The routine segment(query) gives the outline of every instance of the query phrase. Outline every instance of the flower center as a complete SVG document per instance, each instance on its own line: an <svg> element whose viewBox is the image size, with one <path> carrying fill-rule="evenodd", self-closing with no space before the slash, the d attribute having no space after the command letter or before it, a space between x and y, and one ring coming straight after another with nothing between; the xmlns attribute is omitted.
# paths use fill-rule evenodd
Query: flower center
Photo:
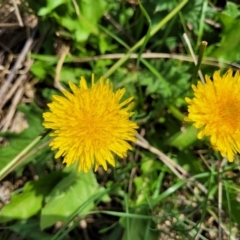
<svg viewBox="0 0 240 240"><path fill-rule="evenodd" d="M213 111L213 112L218 123L218 128L219 132L222 131L226 131L230 133L233 133L237 131L240 131L240 101L236 101L236 99L232 97L228 97L227 99L222 99L218 105L219 107ZM215 108L217 105L214 104Z"/></svg>
<svg viewBox="0 0 240 240"><path fill-rule="evenodd" d="M107 113L103 114L99 111L100 112L94 111L84 111L81 115L81 119L79 119L77 129L78 127L79 135L79 139L82 139L82 143L88 142L95 150L100 149L107 144L110 144L112 140L114 130L109 117Z"/></svg>

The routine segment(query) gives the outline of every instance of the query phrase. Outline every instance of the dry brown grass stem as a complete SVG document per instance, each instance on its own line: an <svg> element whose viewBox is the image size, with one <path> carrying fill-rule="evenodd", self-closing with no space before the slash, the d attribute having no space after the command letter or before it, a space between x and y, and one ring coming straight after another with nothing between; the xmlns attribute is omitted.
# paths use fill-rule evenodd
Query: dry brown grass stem
<svg viewBox="0 0 240 240"><path fill-rule="evenodd" d="M19 11L18 6L15 0L12 0L13 5L15 10L15 12L18 22L21 27L23 27L23 22Z"/></svg>
<svg viewBox="0 0 240 240"><path fill-rule="evenodd" d="M192 48L191 43L186 33L185 34L184 32L183 37L186 43L190 53L192 57L193 61L196 67L197 65L197 58ZM198 70L198 74L203 84L204 83L205 83L204 77L201 70Z"/></svg>
<svg viewBox="0 0 240 240"><path fill-rule="evenodd" d="M60 90L61 91L65 90L64 89L64 88L60 83L59 78L60 80L60 75L63 64L66 57L69 52L70 49L69 46L63 46L63 49L62 49L60 57L56 67L56 72L54 80L54 87Z"/></svg>
<svg viewBox="0 0 240 240"><path fill-rule="evenodd" d="M184 61L189 62L193 62L193 60L191 56L177 54L163 53L159 53L150 52L146 53L142 53L140 58L149 59L172 59ZM202 63L202 64L211 66L215 66L219 68L224 67L228 68L230 67L236 70L240 68L240 64L224 60L211 57L204 57ZM112 59L112 60L116 59L116 60L121 58L126 55L123 53L116 53L114 54L107 54L90 57L79 58L74 56L71 56L71 61L74 62L82 63L86 62L102 60L107 59ZM132 59L137 59L139 56L139 54L132 53L129 58ZM198 57L197 54L196 57Z"/></svg>
<svg viewBox="0 0 240 240"><path fill-rule="evenodd" d="M0 93L0 99L2 99L4 95L5 95L9 88L9 87L14 79L16 74L18 70L18 69L22 67L22 64L27 55L31 48L33 42L34 36L36 31L34 31L31 36L31 37L28 38L21 52L11 70L8 76L4 82L5 83L1 86Z"/></svg>

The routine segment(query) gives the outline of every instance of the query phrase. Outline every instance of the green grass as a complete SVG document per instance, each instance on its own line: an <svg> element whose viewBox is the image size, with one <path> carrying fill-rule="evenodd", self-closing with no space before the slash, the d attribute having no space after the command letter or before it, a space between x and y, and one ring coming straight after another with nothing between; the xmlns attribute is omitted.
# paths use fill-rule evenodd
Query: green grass
<svg viewBox="0 0 240 240"><path fill-rule="evenodd" d="M240 17L239 5L233 1L227 1L226 6L219 6L219 1L182 0L144 1L83 0L39 1L27 0L28 8L21 3L19 7L21 14L33 11L38 18L38 29L36 38L43 37L39 52L30 55L34 62L30 70L31 76L30 82L35 81L34 89L38 92L33 102L19 105L18 111L23 112L28 122L29 127L20 133L2 132L0 134L8 142L7 146L0 145L0 180L13 182L27 173L33 168L38 180L29 178L23 187L12 192L11 202L1 208L1 221L0 239L10 239L11 234L17 234L22 239L42 239L46 240L73 239L85 240L92 239L117 240L194 239L238 239L240 230L239 177L239 158L232 164L225 162L219 171L223 159L211 149L208 139L197 140L197 129L183 121L187 111L187 104L184 97L193 97L191 85L196 78L197 69L190 56L187 62L185 57L190 55L190 50L182 35L186 33L195 54L203 54L202 65L198 66L203 73L211 76L215 70L236 69L240 61L239 49L240 45L239 37ZM66 168L61 163L61 159L56 160L48 145L50 136L38 137L43 133L42 120L42 113L46 111L53 94L61 94L54 83L56 71L59 75L59 83L67 89L69 80L77 84L82 75L90 82L92 72L96 79L102 76L111 80L115 89L126 87L126 97L133 96L135 103L133 119L139 126L138 142L125 160L116 159L117 164L116 168L110 167L106 173L101 169L96 172L79 173L72 167ZM69 50L64 58L60 69L56 70L61 52L68 46ZM201 51L201 41L207 41L208 45L205 51Z"/></svg>

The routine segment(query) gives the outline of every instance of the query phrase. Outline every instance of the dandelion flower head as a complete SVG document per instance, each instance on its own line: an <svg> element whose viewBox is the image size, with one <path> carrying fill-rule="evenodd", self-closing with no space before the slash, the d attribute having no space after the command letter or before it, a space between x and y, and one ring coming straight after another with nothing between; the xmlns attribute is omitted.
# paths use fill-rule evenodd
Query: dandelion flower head
<svg viewBox="0 0 240 240"><path fill-rule="evenodd" d="M234 76L232 70L228 70L223 76L220 75L220 71L216 71L213 76L213 82L207 75L205 84L198 82L197 86L193 85L194 95L193 99L186 98L186 100L189 104L188 109L188 117L184 120L193 122L195 127L200 129L198 136L199 140L204 136L209 136L212 146L215 150L220 152L222 156L227 158L231 163L234 159L235 154L240 153L240 75L238 70Z"/></svg>
<svg viewBox="0 0 240 240"><path fill-rule="evenodd" d="M57 150L55 158L63 156L65 164L68 166L74 163L78 163L78 170L89 171L92 166L95 166L95 171L101 164L106 171L107 167L107 162L115 167L114 153L121 158L126 157L127 150L133 149L127 141L136 141L135 134L136 134L137 124L128 119L134 113L130 111L133 106L133 98L129 98L124 101L120 101L125 92L124 88L118 90L113 93L112 85L109 80L105 81L101 78L96 84L94 81L94 76L92 76L92 87L88 88L86 81L82 76L79 87L70 82L69 85L73 93L67 91L63 91L64 96L53 96L53 102L48 104L50 111L43 114L44 121L43 126L54 131L51 134L54 138L50 145L53 150Z"/></svg>

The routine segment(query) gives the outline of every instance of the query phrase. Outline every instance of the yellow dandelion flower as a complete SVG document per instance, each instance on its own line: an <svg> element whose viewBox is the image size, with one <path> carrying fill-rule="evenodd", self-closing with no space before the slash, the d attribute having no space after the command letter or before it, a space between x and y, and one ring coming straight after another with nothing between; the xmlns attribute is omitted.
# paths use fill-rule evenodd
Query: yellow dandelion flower
<svg viewBox="0 0 240 240"><path fill-rule="evenodd" d="M44 122L44 127L54 130L51 134L54 138L50 145L54 151L58 149L55 158L62 156L64 157L64 161L68 166L76 162L78 165L78 170L84 170L86 173L95 164L95 171L101 164L106 171L108 162L115 167L115 162L113 153L121 158L126 157L127 150L132 149L131 145L126 141L136 141L135 134L136 134L137 124L128 119L134 113L130 111L133 105L133 98L129 98L121 103L120 101L125 92L125 88L113 92L112 85L109 80L105 81L101 78L96 84L94 81L94 76L92 76L92 87L88 88L86 81L82 76L79 87L70 82L69 85L73 93L66 91L62 91L65 97L59 96L53 96L53 101L48 105L51 112L47 112L43 114Z"/></svg>
<svg viewBox="0 0 240 240"><path fill-rule="evenodd" d="M186 100L189 104L188 109L189 114L185 121L194 121L194 126L201 129L198 135L199 140L204 136L209 136L214 150L219 151L223 157L227 157L230 162L232 162L236 153L240 151L240 74L238 70L233 77L233 71L229 69L221 78L220 71L216 71L213 76L213 81L206 75L206 84L198 82L197 86L192 86L195 97L192 99L186 98Z"/></svg>

